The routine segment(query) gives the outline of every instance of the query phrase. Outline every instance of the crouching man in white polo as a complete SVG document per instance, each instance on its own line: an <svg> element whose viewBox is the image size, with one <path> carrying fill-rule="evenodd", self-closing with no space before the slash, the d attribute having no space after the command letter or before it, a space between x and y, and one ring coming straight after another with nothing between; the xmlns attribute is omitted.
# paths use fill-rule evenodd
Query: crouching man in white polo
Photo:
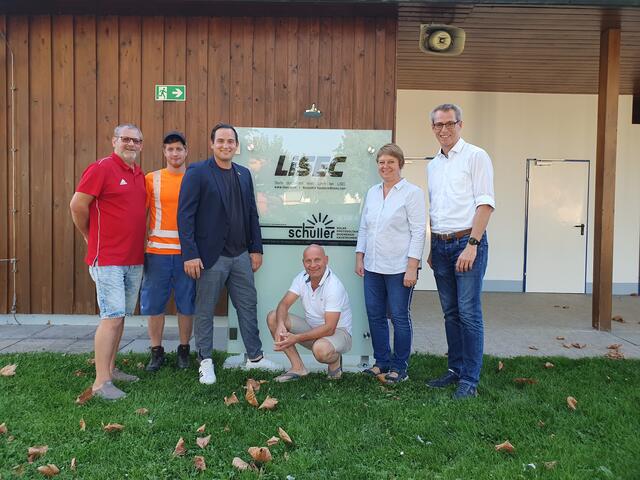
<svg viewBox="0 0 640 480"><path fill-rule="evenodd" d="M278 383L296 380L309 374L296 348L297 343L311 350L317 361L328 365L328 378L334 380L342 377L342 354L348 352L352 345L351 329L352 325L352 315L348 295L342 283L328 266L329 259L321 246L313 244L305 249L303 255L304 270L294 278L290 288L279 303L276 310L268 313L267 322L274 340L274 350L284 352L291 363L291 368L285 373L275 378ZM288 312L298 298L302 299L305 317L301 318Z"/></svg>

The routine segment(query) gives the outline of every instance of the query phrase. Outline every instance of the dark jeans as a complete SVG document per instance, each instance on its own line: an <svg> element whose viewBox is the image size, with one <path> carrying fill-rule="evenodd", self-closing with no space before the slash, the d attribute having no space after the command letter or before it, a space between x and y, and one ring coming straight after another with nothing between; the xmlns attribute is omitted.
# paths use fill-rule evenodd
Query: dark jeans
<svg viewBox="0 0 640 480"><path fill-rule="evenodd" d="M364 282L364 295L376 365L383 369L389 368L402 374L406 372L412 345L412 325L410 313L410 307L413 289L403 286L404 273L388 275L365 271ZM390 314L394 330L394 343L393 354L391 353L387 313Z"/></svg>
<svg viewBox="0 0 640 480"><path fill-rule="evenodd" d="M445 320L445 327L448 346L448 365L450 370L457 374L462 382L477 386L482 365L483 347L483 321L481 303L482 284L487 265L488 253L488 242L485 234L477 248L477 255L471 270L464 272L455 272L455 265L458 258L468 243L469 235L450 241L441 240L431 236L431 261Z"/></svg>
<svg viewBox="0 0 640 480"><path fill-rule="evenodd" d="M236 308L241 336L249 359L255 359L262 355L262 348L257 321L257 295L254 283L254 275L251 268L251 261L247 251L236 257L227 257L221 256L212 267L201 271L201 276L196 282L196 300L194 322L195 343L199 353L200 358L211 358L213 347L213 313L223 286L227 285L232 304Z"/></svg>

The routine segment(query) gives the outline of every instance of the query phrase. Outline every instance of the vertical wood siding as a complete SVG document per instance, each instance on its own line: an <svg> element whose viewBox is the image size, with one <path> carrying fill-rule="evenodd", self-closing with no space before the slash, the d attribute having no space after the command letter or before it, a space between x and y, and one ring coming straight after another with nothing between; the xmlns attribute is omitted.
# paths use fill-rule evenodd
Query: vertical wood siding
<svg viewBox="0 0 640 480"><path fill-rule="evenodd" d="M94 287L83 260L86 250L83 238L74 231L67 206L82 173L91 162L110 153L112 130L117 123L132 122L140 125L146 140L140 163L145 172L163 167L161 136L166 130L177 129L187 132L192 162L209 155L208 135L212 126L221 120L240 126L295 128L394 129L396 22L394 18L302 17L252 18L55 15L0 16L0 29L6 35L14 54L15 104L11 106L9 47L0 39L0 158L0 259L17 257L17 310L21 313L95 313L96 307ZM154 84L186 84L187 102L154 102ZM13 289L10 263L0 264L0 314L10 310ZM16 230L11 227L12 182L10 146L14 135L16 150ZM321 119L306 119L302 114L314 101L323 112Z"/></svg>

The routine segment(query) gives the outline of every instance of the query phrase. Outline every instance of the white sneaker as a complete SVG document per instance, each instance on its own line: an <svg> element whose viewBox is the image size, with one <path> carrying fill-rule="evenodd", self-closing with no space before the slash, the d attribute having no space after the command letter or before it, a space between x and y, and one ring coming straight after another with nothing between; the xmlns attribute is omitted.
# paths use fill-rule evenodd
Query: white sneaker
<svg viewBox="0 0 640 480"><path fill-rule="evenodd" d="M284 369L280 365L270 360L263 356L260 361L254 362L247 360L243 368L246 370L257 369L267 370L274 371L281 371Z"/></svg>
<svg viewBox="0 0 640 480"><path fill-rule="evenodd" d="M209 385L216 383L216 378L215 371L212 359L208 358L201 360L199 368L199 383Z"/></svg>

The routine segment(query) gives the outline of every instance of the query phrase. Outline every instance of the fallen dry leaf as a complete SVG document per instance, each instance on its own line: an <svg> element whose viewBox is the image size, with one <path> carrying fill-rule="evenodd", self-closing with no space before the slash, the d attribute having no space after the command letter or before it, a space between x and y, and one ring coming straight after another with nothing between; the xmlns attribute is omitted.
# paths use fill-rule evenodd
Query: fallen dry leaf
<svg viewBox="0 0 640 480"><path fill-rule="evenodd" d="M86 429L86 423L82 417L79 422L80 430L81 431L85 431Z"/></svg>
<svg viewBox="0 0 640 480"><path fill-rule="evenodd" d="M563 347L569 349L573 347L569 344L563 343L562 345Z"/></svg>
<svg viewBox="0 0 640 480"><path fill-rule="evenodd" d="M91 386L86 389L76 398L75 403L79 405L83 405L92 398L94 394L93 393L92 387Z"/></svg>
<svg viewBox="0 0 640 480"><path fill-rule="evenodd" d="M567 402L568 408L575 411L577 406L577 401L574 397L570 396L568 396L566 400Z"/></svg>
<svg viewBox="0 0 640 480"><path fill-rule="evenodd" d="M385 385L387 384L386 373L381 373L377 375L376 376L377 380L381 383Z"/></svg>
<svg viewBox="0 0 640 480"><path fill-rule="evenodd" d="M124 428L124 426L120 424L116 423L110 423L106 425L103 425L103 430L107 432L111 432L122 431Z"/></svg>
<svg viewBox="0 0 640 480"><path fill-rule="evenodd" d="M545 426L545 422L541 420L538 421L538 425L541 429L542 428Z"/></svg>
<svg viewBox="0 0 640 480"><path fill-rule="evenodd" d="M227 423L223 429L224 432L229 432L231 430L229 425Z"/></svg>
<svg viewBox="0 0 640 480"><path fill-rule="evenodd" d="M620 343L616 344L611 344L607 346L607 349L610 349L617 350L622 347L622 344L618 344Z"/></svg>
<svg viewBox="0 0 640 480"><path fill-rule="evenodd" d="M255 469L255 467L253 467L248 463L238 457L234 457L232 461L232 466L237 469L242 471L250 469Z"/></svg>
<svg viewBox="0 0 640 480"><path fill-rule="evenodd" d="M556 339L559 340L565 340L565 337L563 336L556 336Z"/></svg>
<svg viewBox="0 0 640 480"><path fill-rule="evenodd" d="M70 468L72 471L76 471L77 466L77 462L76 457L73 457L70 463Z"/></svg>
<svg viewBox="0 0 640 480"><path fill-rule="evenodd" d="M95 365L95 358L91 358L87 359L86 363L90 365Z"/></svg>
<svg viewBox="0 0 640 480"><path fill-rule="evenodd" d="M148 409L143 407L136 410L135 413L139 415L146 415L150 412L149 411Z"/></svg>
<svg viewBox="0 0 640 480"><path fill-rule="evenodd" d="M141 370L145 369L145 364L141 362L139 362L136 364L136 368L140 370Z"/></svg>
<svg viewBox="0 0 640 480"><path fill-rule="evenodd" d="M205 432L206 424L204 424L200 426L196 431L198 433L203 433Z"/></svg>
<svg viewBox="0 0 640 480"><path fill-rule="evenodd" d="M14 441L15 439L16 438L12 435L9 435L7 438L7 443L10 443Z"/></svg>
<svg viewBox="0 0 640 480"><path fill-rule="evenodd" d="M205 437L198 437L196 440L197 445L202 449L203 449L209 444L211 437L211 435L209 435Z"/></svg>
<svg viewBox="0 0 640 480"><path fill-rule="evenodd" d="M6 376L4 377L10 376L14 376L17 366L17 364L10 364L6 365L0 369L0 376Z"/></svg>
<svg viewBox="0 0 640 480"><path fill-rule="evenodd" d="M250 385L253 388L254 392L258 392L260 389L262 383L265 383L262 381L257 381L252 378L247 379L244 389L248 389Z"/></svg>
<svg viewBox="0 0 640 480"><path fill-rule="evenodd" d="M247 390L245 396L246 401L251 405L255 407L258 407L258 402L253 388L251 384L247 383Z"/></svg>
<svg viewBox="0 0 640 480"><path fill-rule="evenodd" d="M554 364L550 362L546 362L544 365L544 367L548 369L556 367L555 366Z"/></svg>
<svg viewBox="0 0 640 480"><path fill-rule="evenodd" d="M552 461L548 462L544 462L544 467L549 470L551 470L555 468L557 464L557 461Z"/></svg>
<svg viewBox="0 0 640 480"><path fill-rule="evenodd" d="M40 473L47 477L52 477L60 473L59 469L56 465L52 464L48 464L38 467L37 469Z"/></svg>
<svg viewBox="0 0 640 480"><path fill-rule="evenodd" d="M249 447L248 452L254 460L255 462L263 464L272 460L272 456L270 451L268 447Z"/></svg>
<svg viewBox="0 0 640 480"><path fill-rule="evenodd" d="M22 464L20 464L13 467L12 466L12 470L16 476L22 476L24 473L24 465Z"/></svg>
<svg viewBox="0 0 640 480"><path fill-rule="evenodd" d="M121 360L122 364L125 365L129 365L130 363L130 359L126 358L125 358Z"/></svg>
<svg viewBox="0 0 640 480"><path fill-rule="evenodd" d="M5 434L9 431L8 430L5 423L1 423L3 424L0 424L0 434L4 435Z"/></svg>
<svg viewBox="0 0 640 480"><path fill-rule="evenodd" d="M86 374L85 372L80 369L74 371L74 376L79 377L85 376Z"/></svg>
<svg viewBox="0 0 640 480"><path fill-rule="evenodd" d="M206 470L206 465L204 457L200 456L194 456L194 465L195 469L199 471L203 471Z"/></svg>
<svg viewBox="0 0 640 480"><path fill-rule="evenodd" d="M230 397L224 397L224 402L226 406L228 406L239 403L239 401L237 397L235 392L234 391Z"/></svg>
<svg viewBox="0 0 640 480"><path fill-rule="evenodd" d="M281 440L277 437L274 436L267 440L267 446L272 446L278 443Z"/></svg>
<svg viewBox="0 0 640 480"><path fill-rule="evenodd" d="M180 437L177 443L173 453L174 456L181 456L185 454L186 452L185 442L183 438L181 437Z"/></svg>
<svg viewBox="0 0 640 480"><path fill-rule="evenodd" d="M44 445L42 446L37 446L29 447L28 450L28 462L32 464L34 460L44 455L48 450L48 445Z"/></svg>
<svg viewBox="0 0 640 480"><path fill-rule="evenodd" d="M539 350L538 347L537 347L533 345L529 345L528 348L532 350Z"/></svg>
<svg viewBox="0 0 640 480"><path fill-rule="evenodd" d="M275 409L279 401L275 398L268 396L265 399L259 407L259 409L262 409L271 410Z"/></svg>
<svg viewBox="0 0 640 480"><path fill-rule="evenodd" d="M280 427L279 426L278 431L279 436L285 443L290 444L294 443L292 441L292 440L285 430Z"/></svg>
<svg viewBox="0 0 640 480"><path fill-rule="evenodd" d="M585 348L586 346L586 344L582 344L578 342L575 342L570 345L573 347L579 349Z"/></svg>
<svg viewBox="0 0 640 480"><path fill-rule="evenodd" d="M499 360L498 365L497 371L499 372L503 370L504 368L504 364L501 360L500 362Z"/></svg>
<svg viewBox="0 0 640 480"><path fill-rule="evenodd" d="M617 315L612 317L612 321L618 322L620 323L624 323L624 320L622 316Z"/></svg>
<svg viewBox="0 0 640 480"><path fill-rule="evenodd" d="M604 356L607 358L616 360L620 360L625 358L623 353L622 353L617 350L612 350L614 351L609 352Z"/></svg>
<svg viewBox="0 0 640 480"><path fill-rule="evenodd" d="M495 450L498 451L503 451L511 453L515 451L515 447L507 440L501 444L495 445Z"/></svg>
<svg viewBox="0 0 640 480"><path fill-rule="evenodd" d="M517 377L519 378L514 378L513 381L518 384L534 384L538 383L536 379L531 378Z"/></svg>

